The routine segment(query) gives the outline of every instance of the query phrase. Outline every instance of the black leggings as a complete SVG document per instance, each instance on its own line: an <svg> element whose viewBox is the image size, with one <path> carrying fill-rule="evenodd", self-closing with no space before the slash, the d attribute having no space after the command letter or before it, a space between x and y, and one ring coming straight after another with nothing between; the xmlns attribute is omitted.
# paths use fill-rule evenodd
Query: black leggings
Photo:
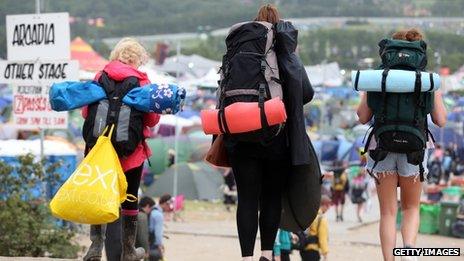
<svg viewBox="0 0 464 261"><path fill-rule="evenodd" d="M127 190L127 194L130 194L136 197L138 196L138 192L141 180L141 176L143 171L143 163L141 166L131 169L125 172L125 176L128 184ZM138 208L138 201L131 202L127 200L121 204L122 208L122 209L129 210L137 210Z"/></svg>
<svg viewBox="0 0 464 261"><path fill-rule="evenodd" d="M281 193L288 162L287 160L275 160L254 158L236 154L234 155L229 155L230 162L232 166L237 186L238 197L237 218L238 233L241 247L242 256L253 256L253 253L258 226L258 211L260 211L259 218L259 224L262 250L272 250L280 222L281 212Z"/></svg>
<svg viewBox="0 0 464 261"><path fill-rule="evenodd" d="M308 250L310 251L300 251L300 254L302 261L319 261L320 259L320 255L318 251L312 250Z"/></svg>

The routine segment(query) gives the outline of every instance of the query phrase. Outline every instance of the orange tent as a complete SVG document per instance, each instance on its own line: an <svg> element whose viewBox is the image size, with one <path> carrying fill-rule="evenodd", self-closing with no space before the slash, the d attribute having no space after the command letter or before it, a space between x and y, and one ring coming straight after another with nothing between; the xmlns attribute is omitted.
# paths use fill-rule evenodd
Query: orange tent
<svg viewBox="0 0 464 261"><path fill-rule="evenodd" d="M76 37L71 43L71 59L79 61L81 71L82 70L94 72L102 70L104 66L109 62L105 59L95 51L94 51L92 47L80 37Z"/></svg>

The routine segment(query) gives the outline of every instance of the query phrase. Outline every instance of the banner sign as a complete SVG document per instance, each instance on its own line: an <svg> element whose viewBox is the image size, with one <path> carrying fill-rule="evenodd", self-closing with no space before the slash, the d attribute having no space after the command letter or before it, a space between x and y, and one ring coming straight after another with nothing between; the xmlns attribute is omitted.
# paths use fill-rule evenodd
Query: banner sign
<svg viewBox="0 0 464 261"><path fill-rule="evenodd" d="M7 15L6 20L7 52L8 60L34 60L38 58L55 59L70 59L70 38L69 13L45 13L43 14Z"/></svg>
<svg viewBox="0 0 464 261"><path fill-rule="evenodd" d="M0 82L10 84L27 84L25 85L33 84L50 84L55 82L59 82L67 80L74 81L79 81L79 63L75 60L53 60L21 61L4 61L0 61Z"/></svg>
<svg viewBox="0 0 464 261"><path fill-rule="evenodd" d="M13 85L13 115L14 123L21 129L26 129L26 130L39 128L48 129L67 129L68 121L68 112L56 112L51 109L48 96L49 89L49 85Z"/></svg>
<svg viewBox="0 0 464 261"><path fill-rule="evenodd" d="M67 129L68 121L68 113L51 111L48 94L50 86L53 82L59 82L67 80L79 80L79 65L77 61L70 61L70 30L68 13L45 13L41 14L7 15L6 20L7 55L9 61L0 61L0 83L12 84L13 90L13 119L18 129Z"/></svg>

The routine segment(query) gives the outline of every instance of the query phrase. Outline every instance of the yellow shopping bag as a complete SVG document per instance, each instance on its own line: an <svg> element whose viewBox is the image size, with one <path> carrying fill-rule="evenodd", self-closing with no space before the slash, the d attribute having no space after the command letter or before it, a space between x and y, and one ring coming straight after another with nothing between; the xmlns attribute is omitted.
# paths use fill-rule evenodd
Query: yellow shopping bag
<svg viewBox="0 0 464 261"><path fill-rule="evenodd" d="M105 136L109 128L107 126L92 149L74 172L58 191L53 198L50 204L51 211L54 216L72 222L87 224L102 224L109 223L115 220L119 217L119 206L126 198L127 182L117 154L111 142L114 125L112 125L107 136Z"/></svg>

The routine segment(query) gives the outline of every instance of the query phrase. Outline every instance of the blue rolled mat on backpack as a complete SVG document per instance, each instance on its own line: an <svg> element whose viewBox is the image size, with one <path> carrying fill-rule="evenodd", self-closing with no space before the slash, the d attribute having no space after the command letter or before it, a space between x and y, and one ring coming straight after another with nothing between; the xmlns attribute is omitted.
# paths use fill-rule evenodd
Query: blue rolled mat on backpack
<svg viewBox="0 0 464 261"><path fill-rule="evenodd" d="M138 110L146 112L154 112L160 114L174 114L181 110L186 96L186 92L185 89L179 87L175 84L150 84L144 86L135 88L128 93L123 99L123 103L124 103Z"/></svg>
<svg viewBox="0 0 464 261"><path fill-rule="evenodd" d="M407 93L414 92L416 79L416 71L398 70L389 70L386 79L386 92L401 93ZM352 71L351 76L353 89L357 91L380 92L382 91L382 79L384 70L361 70L359 71ZM429 92L438 90L441 86L440 76L437 73L421 72L421 92Z"/></svg>
<svg viewBox="0 0 464 261"><path fill-rule="evenodd" d="M51 87L49 93L49 98L52 109L56 111L66 111L76 109L84 106L98 101L105 98L106 94L104 90L100 86L97 82L93 81L82 82L70 81L64 81L66 82L54 83Z"/></svg>
<svg viewBox="0 0 464 261"><path fill-rule="evenodd" d="M123 99L123 103L136 109L145 112L152 112L160 114L174 114L181 110L186 96L186 91L175 84L149 84L144 86L132 89ZM56 111L66 111L76 109L90 104L106 98L106 94L103 88L96 81L76 82L67 81L67 82L56 83L52 85L49 94L49 98L52 109Z"/></svg>

